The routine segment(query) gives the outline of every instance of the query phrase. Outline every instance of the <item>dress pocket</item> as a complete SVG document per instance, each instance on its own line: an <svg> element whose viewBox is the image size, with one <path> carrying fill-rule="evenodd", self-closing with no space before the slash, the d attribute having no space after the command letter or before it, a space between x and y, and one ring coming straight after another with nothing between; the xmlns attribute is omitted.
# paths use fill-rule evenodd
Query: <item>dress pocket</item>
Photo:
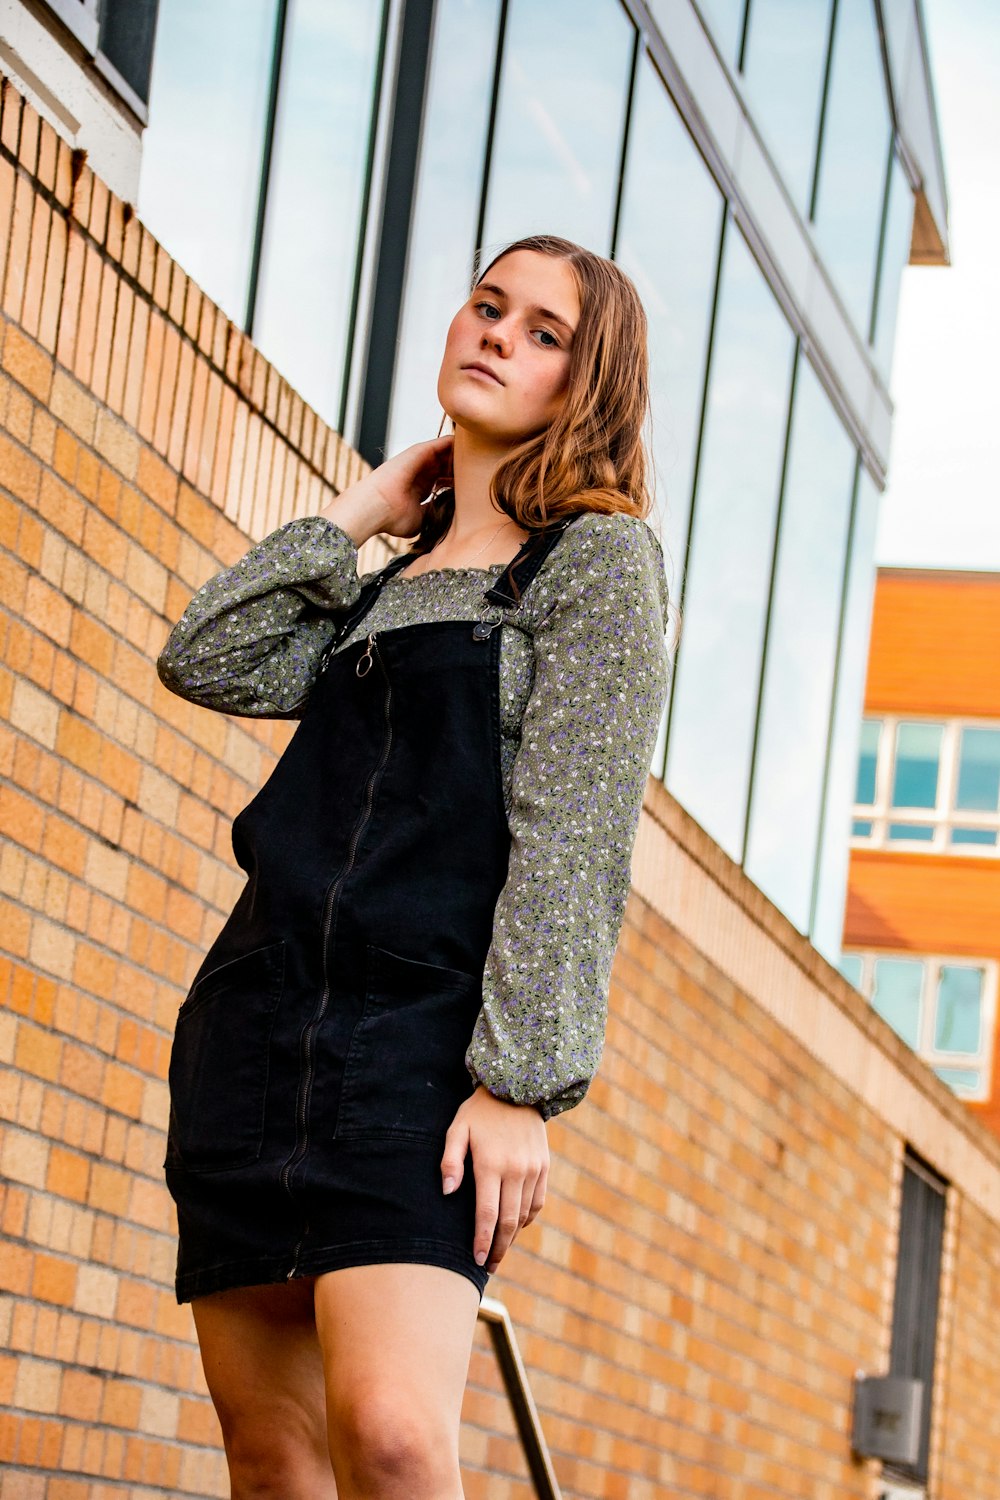
<svg viewBox="0 0 1000 1500"><path fill-rule="evenodd" d="M336 1136L344 1139L365 1136L443 1139L458 1107L475 1089L464 1061L481 1003L481 980L469 973L408 958L370 944L367 948L367 982L364 1012L353 1030L344 1069Z"/></svg>
<svg viewBox="0 0 1000 1500"><path fill-rule="evenodd" d="M259 1158L263 1140L271 1035L284 984L284 943L280 941L245 954L210 971L195 983L178 1013L168 1072L171 1105L165 1166L196 1172L222 1171L248 1165Z"/></svg>

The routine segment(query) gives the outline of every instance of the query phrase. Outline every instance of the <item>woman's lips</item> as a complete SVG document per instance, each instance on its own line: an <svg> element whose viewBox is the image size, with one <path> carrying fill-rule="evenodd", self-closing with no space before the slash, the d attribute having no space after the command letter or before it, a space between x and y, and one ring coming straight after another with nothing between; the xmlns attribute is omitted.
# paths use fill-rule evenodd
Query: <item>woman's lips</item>
<svg viewBox="0 0 1000 1500"><path fill-rule="evenodd" d="M498 377L478 366L468 366L463 368L465 373L482 378L487 379L494 383L502 384Z"/></svg>

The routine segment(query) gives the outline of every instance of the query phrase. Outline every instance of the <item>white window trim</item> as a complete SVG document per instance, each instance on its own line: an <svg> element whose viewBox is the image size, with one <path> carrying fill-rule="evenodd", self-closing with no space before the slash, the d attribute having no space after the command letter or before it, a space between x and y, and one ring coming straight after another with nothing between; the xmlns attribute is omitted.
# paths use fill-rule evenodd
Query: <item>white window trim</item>
<svg viewBox="0 0 1000 1500"><path fill-rule="evenodd" d="M874 964L881 959L905 960L922 963L922 973L919 1011L917 1055L932 1068L974 1069L980 1073L980 1089L953 1088L956 1096L967 1101L985 1102L990 1096L1000 964L994 959L960 954L948 955L923 953L911 950L869 949L843 949L843 955L862 959L862 971L857 989L870 1003L874 988ZM935 1048L936 1010L940 968L949 965L981 968L984 972L980 1014L981 1022L979 1050L974 1053L944 1053Z"/></svg>
<svg viewBox="0 0 1000 1500"><path fill-rule="evenodd" d="M862 849L887 849L895 853L932 854L976 858L1000 859L1000 811L974 811L954 808L958 776L960 736L966 728L1000 729L1000 722L994 719L969 717L950 719L911 714L869 712L864 721L881 721L876 764L875 802L871 804L854 803L850 847ZM900 723L928 725L942 730L936 807L932 808L905 808L891 806L897 729ZM982 829L999 834L996 845L950 842L950 833L955 826ZM900 823L932 828L932 838L926 841L889 839L889 825ZM853 820L871 822L872 830L868 836L853 833Z"/></svg>

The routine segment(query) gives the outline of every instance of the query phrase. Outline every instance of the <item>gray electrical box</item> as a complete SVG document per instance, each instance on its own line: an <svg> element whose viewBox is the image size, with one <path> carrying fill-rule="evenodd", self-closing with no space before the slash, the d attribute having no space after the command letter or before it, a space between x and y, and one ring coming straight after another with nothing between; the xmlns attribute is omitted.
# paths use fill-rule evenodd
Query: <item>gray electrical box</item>
<svg viewBox="0 0 1000 1500"><path fill-rule="evenodd" d="M857 1455L912 1465L917 1461L920 1449L923 1381L898 1377L872 1377L858 1376L855 1382L852 1436L852 1448Z"/></svg>

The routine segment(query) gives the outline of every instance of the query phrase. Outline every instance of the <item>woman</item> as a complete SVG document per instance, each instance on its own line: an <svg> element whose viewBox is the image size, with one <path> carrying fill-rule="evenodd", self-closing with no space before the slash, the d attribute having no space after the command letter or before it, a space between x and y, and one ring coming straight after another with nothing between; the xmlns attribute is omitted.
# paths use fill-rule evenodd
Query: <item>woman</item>
<svg viewBox="0 0 1000 1500"><path fill-rule="evenodd" d="M249 880L180 1010L170 1067L172 1105L166 1168L180 1223L177 1298L191 1300L208 1383L221 1420L234 1496L459 1500L458 1426L477 1310L489 1275L544 1202L549 1161L545 1121L581 1101L601 1059L609 975L629 887L631 853L667 685L663 555L649 526L643 432L648 400L645 316L633 285L612 263L560 238L542 235L513 243L483 271L449 328L437 393L455 433L410 447L337 496L320 514L285 524L197 592L159 657L159 675L175 693L222 712L303 720L269 781L233 824L234 851ZM417 540L379 571L357 577L357 549L376 533Z"/></svg>

